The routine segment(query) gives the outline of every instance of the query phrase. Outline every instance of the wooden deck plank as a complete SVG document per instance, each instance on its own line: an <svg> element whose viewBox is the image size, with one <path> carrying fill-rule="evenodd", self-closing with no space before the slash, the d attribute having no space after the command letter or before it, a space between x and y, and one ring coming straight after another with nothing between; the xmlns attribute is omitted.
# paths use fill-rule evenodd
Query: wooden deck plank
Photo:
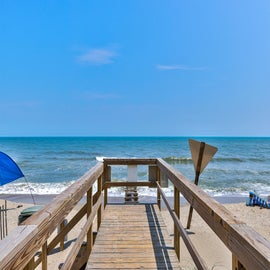
<svg viewBox="0 0 270 270"><path fill-rule="evenodd" d="M168 234L167 229L161 216L160 212L156 206L152 205L145 205L139 204L137 205L107 205L104 213L103 220L92 251L88 261L86 269L163 269L181 269L180 265L173 247L172 240Z"/></svg>

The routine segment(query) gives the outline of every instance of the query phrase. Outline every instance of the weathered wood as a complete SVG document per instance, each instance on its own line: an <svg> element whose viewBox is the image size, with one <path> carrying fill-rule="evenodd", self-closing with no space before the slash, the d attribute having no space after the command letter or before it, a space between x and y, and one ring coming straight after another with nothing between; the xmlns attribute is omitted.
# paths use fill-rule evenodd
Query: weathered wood
<svg viewBox="0 0 270 270"><path fill-rule="evenodd" d="M228 230L228 239L226 243L229 246L238 251L233 253L238 259L240 263L239 265L247 269L270 269L270 243L263 237L246 224L233 224ZM256 268L252 267L256 264Z"/></svg>
<svg viewBox="0 0 270 270"><path fill-rule="evenodd" d="M64 242L65 236L63 233L63 236L60 240L60 251L63 251L64 249ZM65 220L63 220L60 224L59 228L60 234L62 232L65 227Z"/></svg>
<svg viewBox="0 0 270 270"><path fill-rule="evenodd" d="M104 158L104 164L107 165L152 165L156 164L157 160L154 158Z"/></svg>
<svg viewBox="0 0 270 270"><path fill-rule="evenodd" d="M29 241L31 241L29 242L35 241L37 232L38 232L38 227L35 225L29 225L25 226L23 225L15 228L11 234L10 234L5 238L1 241L0 250L0 268L1 270L10 269L15 269L19 267L22 262L23 267L19 268L22 269L28 264L29 260L25 259L24 257L20 257L18 260L14 260L14 256L22 250L24 250L25 247Z"/></svg>
<svg viewBox="0 0 270 270"><path fill-rule="evenodd" d="M87 190L91 187L98 177L102 174L103 170L103 164L98 164L95 166L62 193L53 200L52 202L35 214L27 219L24 223L26 225L36 225L38 228L38 233L35 234L32 240L27 242L24 247L18 250L18 252L14 253L12 259L9 263L13 265L13 269L21 269L33 258L35 254L42 246L46 242L50 235L64 219L75 205L76 205L83 196Z"/></svg>
<svg viewBox="0 0 270 270"><path fill-rule="evenodd" d="M110 182L111 180L111 166L104 164L104 180L103 184L106 182Z"/></svg>
<svg viewBox="0 0 270 270"><path fill-rule="evenodd" d="M205 263L201 257L193 244L184 228L181 223L178 217L174 211L172 210L164 192L162 190L160 186L158 184L158 188L165 204L170 214L173 219L175 227L182 237L183 240L194 262L197 267L197 269L203 270L204 269L208 269Z"/></svg>
<svg viewBox="0 0 270 270"><path fill-rule="evenodd" d="M154 182L145 182L141 181L135 182L127 182L124 181L120 182L106 182L104 186L106 187L104 188L119 187L129 187L144 186L153 188L156 187L156 183Z"/></svg>
<svg viewBox="0 0 270 270"><path fill-rule="evenodd" d="M244 266L239 262L238 258L234 255L232 257L232 270L246 270L246 268L244 268Z"/></svg>
<svg viewBox="0 0 270 270"><path fill-rule="evenodd" d="M97 230L98 230L101 224L102 216L102 205L101 205L98 210L97 217ZM97 194L100 196L102 196L102 192L103 180L101 175L98 180L98 187Z"/></svg>
<svg viewBox="0 0 270 270"><path fill-rule="evenodd" d="M103 216L103 220L87 265L86 269L131 269L140 268L144 269L148 268L153 269L180 269L179 262L171 244L171 239L168 234L165 223L163 221L160 212L156 206L150 205L107 205Z"/></svg>
<svg viewBox="0 0 270 270"><path fill-rule="evenodd" d="M157 171L158 167L155 165L151 165L149 166L148 167L148 176L149 174L148 179L148 181L152 182L156 182L158 177L157 176Z"/></svg>
<svg viewBox="0 0 270 270"><path fill-rule="evenodd" d="M42 270L47 270L47 254L48 256L47 251L48 251L47 246L47 242L45 242L42 247Z"/></svg>
<svg viewBox="0 0 270 270"><path fill-rule="evenodd" d="M104 209L108 203L108 190L105 186L104 191Z"/></svg>
<svg viewBox="0 0 270 270"><path fill-rule="evenodd" d="M93 245L93 224L91 224L89 228L87 229L86 238L87 236L87 241L86 252L87 256L89 256L91 252ZM93 188L91 187L87 193L87 220L92 212L93 206L93 195L92 197ZM80 245L82 244L81 242Z"/></svg>
<svg viewBox="0 0 270 270"><path fill-rule="evenodd" d="M24 270L34 270L35 268L35 261L33 257L27 264L24 268Z"/></svg>
<svg viewBox="0 0 270 270"><path fill-rule="evenodd" d="M63 229L60 234L59 234L49 243L48 248L48 253L49 255L58 243L59 243L61 238L62 238L70 232L73 228L78 222L78 221L82 219L82 217L86 214L87 204L85 204L80 210L67 224Z"/></svg>
<svg viewBox="0 0 270 270"><path fill-rule="evenodd" d="M90 227L92 226L93 222L94 219L97 214L97 211L100 206L102 203L102 197L100 197L97 203L94 205L90 214L88 217L87 221L81 230L81 232L78 237L77 240L70 251L65 262L64 263L61 268L61 270L67 270L71 268L81 247L85 237L89 231Z"/></svg>
<svg viewBox="0 0 270 270"><path fill-rule="evenodd" d="M102 197L101 189L104 189L104 208L107 203L107 188L114 186L141 186L157 187L156 182L131 182L109 183L111 179L110 165L147 165L156 166L157 175L156 180L160 184L160 173L164 174L166 179L169 179L176 188L174 212L168 208L171 215L176 225L175 236L176 234L175 246L177 246L177 231L180 233L198 269L205 269L197 253L179 219L177 201L180 192L223 242L232 252L234 260L233 266L238 270L242 268L249 269L263 270L270 269L270 243L248 226L234 217L227 209L210 197L171 166L161 159L136 159L117 158L113 159L105 159L103 163L98 164L71 186L40 211L25 221L23 225L18 228L25 230L21 235L15 230L6 239L13 240L6 246L1 240L0 247L0 269L34 269L42 260L46 263L47 255L64 236L87 212L86 204L67 225L58 236L56 236L46 248L46 242L51 234L70 212L94 183L98 179L98 191L91 197L94 205L92 211L88 211L89 218L84 226L84 231L78 237L79 241L75 243L71 259L67 259L67 265L71 265L87 231L92 225L89 220L95 207L98 225L100 228L96 242L100 248L99 252L90 254L94 261L90 269L101 269L109 263L106 255L110 254L112 268L128 269L146 267L153 269L167 269L169 262L171 269L178 266L178 260L172 247L166 244L170 239L162 232L167 228L155 211L150 207L142 214L138 207L142 205L125 205L129 211L115 211L111 213L105 209L107 217L101 223ZM160 200L162 195L167 208L169 204L162 190L158 184L157 195L157 201L160 208ZM34 255L42 248L42 255L34 262ZM164 246L167 254L164 258L164 250ZM152 257L156 258L153 264ZM127 234L126 228L130 229ZM110 253L113 248L114 254ZM160 239L162 235L162 245ZM152 248L157 246L160 248Z"/></svg>
<svg viewBox="0 0 270 270"><path fill-rule="evenodd" d="M104 164L103 182L104 196L104 206L105 208L108 202L108 188L106 187L106 183L109 182L111 182L111 166L109 166L106 164Z"/></svg>
<svg viewBox="0 0 270 270"><path fill-rule="evenodd" d="M176 253L177 256L180 261L180 234L178 230L176 225L174 225L174 245ZM175 214L179 220L180 214L180 195L179 191L175 188L174 189L174 210Z"/></svg>
<svg viewBox="0 0 270 270"><path fill-rule="evenodd" d="M157 204L160 210L161 210L161 197L160 192L158 187L157 190ZM160 169L161 168L157 167L157 184L160 185L160 180L161 176L160 173Z"/></svg>
<svg viewBox="0 0 270 270"><path fill-rule="evenodd" d="M194 167L196 163L195 173L195 177L194 184L197 185L198 185L199 177L201 172L201 168L203 157L205 147L205 143L204 142L200 142L200 147L198 156L198 160L194 160L193 159L194 165ZM192 216L193 210L193 209L191 204L189 211L188 219L187 224L187 229L190 229ZM194 157L192 158L194 159Z"/></svg>
<svg viewBox="0 0 270 270"><path fill-rule="evenodd" d="M255 231L242 222L235 218L231 212L208 195L196 185L192 183L183 175L171 166L161 159L157 159L157 164L163 172L167 174L168 177L176 187L204 220L234 255L238 257L241 263L248 269L265 270L270 269L270 242L264 238Z"/></svg>

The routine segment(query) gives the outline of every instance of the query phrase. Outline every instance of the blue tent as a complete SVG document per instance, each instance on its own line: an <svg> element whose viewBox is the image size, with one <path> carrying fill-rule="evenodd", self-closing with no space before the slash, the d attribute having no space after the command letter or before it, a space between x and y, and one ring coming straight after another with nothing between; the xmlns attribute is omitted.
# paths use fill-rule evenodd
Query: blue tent
<svg viewBox="0 0 270 270"><path fill-rule="evenodd" d="M15 180L19 178L24 177L24 175L18 166L9 156L2 152L0 152L0 186Z"/></svg>

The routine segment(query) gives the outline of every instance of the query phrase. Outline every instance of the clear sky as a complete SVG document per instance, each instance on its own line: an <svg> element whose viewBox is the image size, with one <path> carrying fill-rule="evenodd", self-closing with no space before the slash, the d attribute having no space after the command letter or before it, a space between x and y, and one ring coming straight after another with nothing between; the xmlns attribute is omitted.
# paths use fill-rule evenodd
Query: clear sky
<svg viewBox="0 0 270 270"><path fill-rule="evenodd" d="M217 1L145 0L39 1L1 0L0 5L0 136L178 136L270 136L270 0L229 0Z"/></svg>

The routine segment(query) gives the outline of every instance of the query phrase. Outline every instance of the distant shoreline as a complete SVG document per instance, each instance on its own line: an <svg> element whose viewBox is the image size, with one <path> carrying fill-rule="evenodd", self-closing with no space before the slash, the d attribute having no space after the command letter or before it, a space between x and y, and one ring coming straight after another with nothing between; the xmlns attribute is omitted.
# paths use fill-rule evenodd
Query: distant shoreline
<svg viewBox="0 0 270 270"><path fill-rule="evenodd" d="M0 199L5 200L11 201L17 203L22 203L33 204L33 202L32 198L30 194L0 194ZM245 196L230 195L226 196L215 196L211 198L213 198L217 201L222 204L226 204L245 203L248 198ZM37 194L33 194L36 204L46 205L47 204L51 202L58 194L49 194L43 195ZM142 195L143 196L139 196L139 202L142 203L155 203L156 201L156 197L152 196L148 196ZM109 203L123 203L124 201L124 197L116 196L110 196L108 197ZM187 203L185 199L181 197L181 204L185 204ZM172 205L173 203L173 197L168 197L169 200Z"/></svg>

